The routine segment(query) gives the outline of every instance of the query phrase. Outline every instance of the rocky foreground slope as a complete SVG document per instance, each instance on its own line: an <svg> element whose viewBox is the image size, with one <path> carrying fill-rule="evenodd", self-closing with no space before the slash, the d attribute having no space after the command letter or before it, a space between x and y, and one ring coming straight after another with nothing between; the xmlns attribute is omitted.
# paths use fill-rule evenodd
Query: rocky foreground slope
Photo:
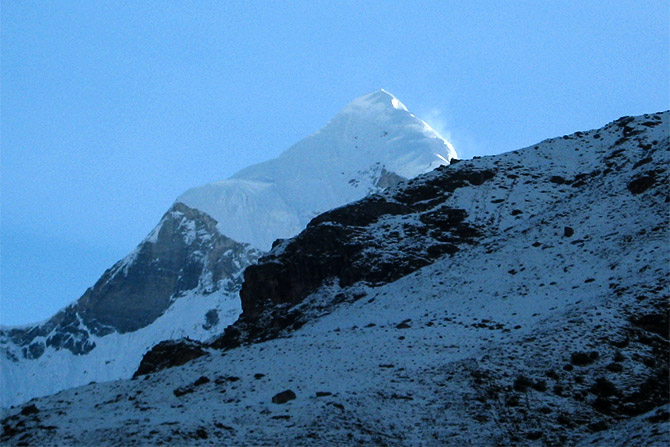
<svg viewBox="0 0 670 447"><path fill-rule="evenodd" d="M603 128L549 140L517 152L454 163L363 200L316 217L298 237L276 243L272 251L244 273L241 318L213 343L181 342L160 345L146 355L134 379L87 385L3 411L3 443L10 445L357 445L666 445L670 439L668 284L668 165L670 150L670 112L621 118Z"/></svg>

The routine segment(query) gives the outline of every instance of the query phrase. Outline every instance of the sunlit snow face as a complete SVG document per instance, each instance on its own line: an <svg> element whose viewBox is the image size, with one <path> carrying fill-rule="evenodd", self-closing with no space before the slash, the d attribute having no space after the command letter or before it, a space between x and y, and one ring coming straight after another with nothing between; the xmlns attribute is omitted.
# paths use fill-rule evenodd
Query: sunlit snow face
<svg viewBox="0 0 670 447"><path fill-rule="evenodd" d="M454 158L457 157L456 151L455 150L453 146L449 141L445 140L445 143L448 148L449 154L450 156Z"/></svg>
<svg viewBox="0 0 670 447"><path fill-rule="evenodd" d="M396 98L392 98L392 105L395 109L399 109L400 108L399 104L400 104L398 100Z"/></svg>
<svg viewBox="0 0 670 447"><path fill-rule="evenodd" d="M449 159L448 161L445 157L438 153L434 154L446 164L449 164Z"/></svg>

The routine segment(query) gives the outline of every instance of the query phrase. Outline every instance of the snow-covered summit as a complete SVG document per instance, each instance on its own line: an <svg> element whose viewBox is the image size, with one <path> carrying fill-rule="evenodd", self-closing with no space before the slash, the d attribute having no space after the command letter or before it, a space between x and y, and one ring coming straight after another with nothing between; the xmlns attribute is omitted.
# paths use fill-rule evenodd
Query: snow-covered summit
<svg viewBox="0 0 670 447"><path fill-rule="evenodd" d="M359 114L367 112L380 113L384 113L385 110L389 110L389 105L393 108L408 112L408 110L404 104L398 100L395 96L383 89L380 89L360 97L351 102L342 112L351 112Z"/></svg>
<svg viewBox="0 0 670 447"><path fill-rule="evenodd" d="M226 180L194 188L181 195L177 200L211 215L217 221L220 232L237 241L249 243L259 249L269 249L275 239L293 236L305 227L309 220L321 212L361 198L403 178L411 178L431 170L457 156L453 147L428 125L410 113L398 99L383 89L355 99L317 132L294 145L276 158L244 169Z"/></svg>

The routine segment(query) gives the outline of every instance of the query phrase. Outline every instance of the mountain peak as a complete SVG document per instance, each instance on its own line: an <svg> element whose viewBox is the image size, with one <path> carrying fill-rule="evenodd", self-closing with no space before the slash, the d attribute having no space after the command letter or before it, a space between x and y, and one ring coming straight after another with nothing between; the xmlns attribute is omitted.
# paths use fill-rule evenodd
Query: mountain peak
<svg viewBox="0 0 670 447"><path fill-rule="evenodd" d="M359 97L350 103L318 132L301 140L274 159L245 168L227 180L191 189L181 196L178 200L213 217L218 223L218 230L235 241L248 243L261 250L268 250L275 239L295 236L317 214L363 197L382 188L382 175L398 180L412 178L448 163L456 154L452 146L424 122L410 113L396 97L383 89Z"/></svg>
<svg viewBox="0 0 670 447"><path fill-rule="evenodd" d="M379 90L369 93L353 100L343 111L344 113L349 112L371 111L376 112L385 109L391 110L396 109L408 112L408 110L404 104L397 99L394 95L383 89L379 89Z"/></svg>

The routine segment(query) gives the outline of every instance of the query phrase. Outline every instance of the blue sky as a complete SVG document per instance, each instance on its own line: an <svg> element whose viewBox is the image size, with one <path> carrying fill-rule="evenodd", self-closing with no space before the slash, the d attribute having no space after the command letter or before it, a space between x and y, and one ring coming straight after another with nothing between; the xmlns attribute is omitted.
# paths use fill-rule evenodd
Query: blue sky
<svg viewBox="0 0 670 447"><path fill-rule="evenodd" d="M462 158L513 150L550 137L601 126L617 117L669 109L670 100L670 8L666 1L467 1L248 1L244 2L186 1L99 2L91 1L1 2L0 323L21 324L44 319L78 297L110 266L133 249L158 221L177 196L190 187L226 178L247 165L274 157L301 138L317 130L353 98L380 88L387 89L451 140Z"/></svg>

